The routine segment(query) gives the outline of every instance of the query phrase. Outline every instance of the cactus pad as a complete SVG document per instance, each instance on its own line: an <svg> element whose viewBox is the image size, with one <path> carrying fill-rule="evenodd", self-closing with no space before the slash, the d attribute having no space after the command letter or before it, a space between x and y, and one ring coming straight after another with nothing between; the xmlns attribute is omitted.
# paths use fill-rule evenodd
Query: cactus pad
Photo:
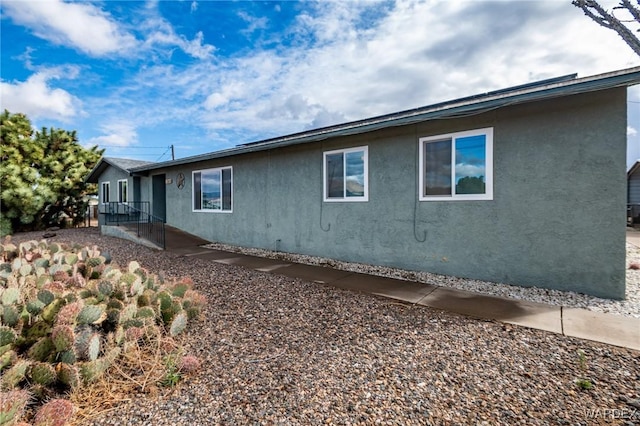
<svg viewBox="0 0 640 426"><path fill-rule="evenodd" d="M58 354L57 359L61 362L59 363L68 364L74 364L78 361L78 356L75 350L76 349L70 349L72 350L65 351Z"/></svg>
<svg viewBox="0 0 640 426"><path fill-rule="evenodd" d="M34 265L38 268L48 268L50 265L50 263L48 259L44 258L39 258L34 261Z"/></svg>
<svg viewBox="0 0 640 426"><path fill-rule="evenodd" d="M94 360L97 358L100 348L100 335L90 327L85 326L78 329L76 335L75 348L79 359Z"/></svg>
<svg viewBox="0 0 640 426"><path fill-rule="evenodd" d="M15 327L17 325L20 318L20 314L17 309L15 305L5 305L7 306L0 307L1 308L0 312L2 313L2 319L3 323L11 327Z"/></svg>
<svg viewBox="0 0 640 426"><path fill-rule="evenodd" d="M75 334L70 325L60 324L55 326L52 332L52 340L54 344L55 348L57 352L63 352L72 349L75 341Z"/></svg>
<svg viewBox="0 0 640 426"><path fill-rule="evenodd" d="M60 309L57 315L56 320L56 324L66 324L70 325L75 323L77 315L81 310L83 306L81 302L71 302Z"/></svg>
<svg viewBox="0 0 640 426"><path fill-rule="evenodd" d="M10 288L5 288L2 294L1 300L2 304L6 306L15 304L19 302L20 296L20 290L16 287L8 287Z"/></svg>
<svg viewBox="0 0 640 426"><path fill-rule="evenodd" d="M104 257L91 257L86 260L86 265L92 268L94 268L105 263L105 261Z"/></svg>
<svg viewBox="0 0 640 426"><path fill-rule="evenodd" d="M0 392L0 425L9 425L18 424L18 422L23 415L26 407L31 398L29 392L25 390L12 390L7 392Z"/></svg>
<svg viewBox="0 0 640 426"><path fill-rule="evenodd" d="M184 296L186 292L187 291L191 289L191 285L189 283L185 282L179 282L174 285L172 291L172 295L175 296L180 297L184 297Z"/></svg>
<svg viewBox="0 0 640 426"><path fill-rule="evenodd" d="M79 363L79 372L82 379L85 383L90 383L100 378L109 367L110 365L109 361L105 358L100 358L93 361L90 361Z"/></svg>
<svg viewBox="0 0 640 426"><path fill-rule="evenodd" d="M31 362L22 360L17 362L13 366L3 373L2 380L2 385L10 389L15 388L21 382L26 379L26 374Z"/></svg>
<svg viewBox="0 0 640 426"><path fill-rule="evenodd" d="M139 308L137 312L136 318L141 318L148 319L146 318L155 319L156 317L156 311L152 308L149 306L146 306Z"/></svg>
<svg viewBox="0 0 640 426"><path fill-rule="evenodd" d="M46 321L51 323L65 303L63 299L57 298L45 307L40 314L42 318Z"/></svg>
<svg viewBox="0 0 640 426"><path fill-rule="evenodd" d="M16 333L15 332L12 328L5 326L0 326L0 346L4 346L10 344L11 344L15 341L16 337Z"/></svg>
<svg viewBox="0 0 640 426"><path fill-rule="evenodd" d="M52 358L55 354L55 345L50 337L42 337L34 344L30 347L27 353L30 358L37 361L47 361Z"/></svg>
<svg viewBox="0 0 640 426"><path fill-rule="evenodd" d="M37 315L41 312L45 305L44 303L39 300L35 299L37 300L32 300L28 302L26 306L27 312L28 312L32 315L36 316Z"/></svg>
<svg viewBox="0 0 640 426"><path fill-rule="evenodd" d="M104 295L105 296L109 296L113 293L114 289L114 288L113 284L109 281L107 280L103 280L98 283L97 288L100 294Z"/></svg>
<svg viewBox="0 0 640 426"><path fill-rule="evenodd" d="M41 289L38 293L37 295L37 299L43 303L44 305L48 305L54 301L55 297L54 293L47 289Z"/></svg>
<svg viewBox="0 0 640 426"><path fill-rule="evenodd" d="M124 307L121 311L120 318L120 322L122 323L127 321L133 318L137 314L137 310L138 310L137 306L133 304L129 304Z"/></svg>
<svg viewBox="0 0 640 426"><path fill-rule="evenodd" d="M11 350L4 352L0 357L0 371L6 367L16 362L17 358L17 355L15 351Z"/></svg>
<svg viewBox="0 0 640 426"><path fill-rule="evenodd" d="M72 388L76 388L80 383L80 376L79 369L74 365L66 363L61 363L58 367L57 377L60 382Z"/></svg>
<svg viewBox="0 0 640 426"><path fill-rule="evenodd" d="M105 305L87 305L79 312L76 319L79 324L92 324L97 323L102 321L106 318L105 309Z"/></svg>
<svg viewBox="0 0 640 426"><path fill-rule="evenodd" d="M171 322L169 329L169 333L171 336L175 336L183 332L186 327L187 323L187 314L184 312L179 312L175 316Z"/></svg>
<svg viewBox="0 0 640 426"><path fill-rule="evenodd" d="M65 425L70 422L74 414L74 406L70 401L63 399L52 399L42 406L37 412L34 418L34 426L50 426Z"/></svg>
<svg viewBox="0 0 640 426"><path fill-rule="evenodd" d="M41 362L37 362L32 364L28 375L32 382L40 385L47 386L53 384L57 379L57 374L54 368L50 363Z"/></svg>
<svg viewBox="0 0 640 426"><path fill-rule="evenodd" d="M31 274L33 270L33 269L32 265L28 264L24 264L26 265L22 265L19 270L19 274L24 277L25 277Z"/></svg>

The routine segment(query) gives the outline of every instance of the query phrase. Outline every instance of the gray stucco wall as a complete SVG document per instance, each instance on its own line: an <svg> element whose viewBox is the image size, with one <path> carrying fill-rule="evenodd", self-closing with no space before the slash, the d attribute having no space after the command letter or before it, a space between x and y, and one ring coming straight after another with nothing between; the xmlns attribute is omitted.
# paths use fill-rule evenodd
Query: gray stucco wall
<svg viewBox="0 0 640 426"><path fill-rule="evenodd" d="M102 203L102 183L108 181L110 184L110 201L114 202L118 201L118 181L120 180L127 179L127 184L129 201L133 201L133 179L128 173L114 167L108 167L100 176L98 180L98 197L99 203ZM104 215L100 214L98 216L99 225L104 225ZM105 208L103 204L99 204L98 209L99 212L103 212Z"/></svg>
<svg viewBox="0 0 640 426"><path fill-rule="evenodd" d="M496 110L466 118L441 120L308 144L153 171L153 175L163 173L174 182L166 187L167 223L212 241L278 250L513 284L575 291L611 298L625 297L626 99L626 88L622 88ZM418 162L418 138L486 127L494 128L494 197L493 201L417 202ZM363 145L369 146L369 202L357 203L323 203L322 198L322 151ZM233 166L233 213L212 213L192 212L192 171L221 166ZM175 186L177 172L186 174L186 186L181 190Z"/></svg>

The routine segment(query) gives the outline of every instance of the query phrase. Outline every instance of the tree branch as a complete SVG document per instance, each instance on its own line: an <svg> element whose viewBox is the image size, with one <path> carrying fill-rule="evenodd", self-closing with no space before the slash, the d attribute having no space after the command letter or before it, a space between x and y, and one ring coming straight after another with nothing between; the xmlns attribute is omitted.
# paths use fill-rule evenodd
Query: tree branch
<svg viewBox="0 0 640 426"><path fill-rule="evenodd" d="M573 0L571 4L582 9L585 14L598 24L606 28L614 30L637 55L640 56L640 41L637 36L618 19L614 16L606 11L596 0ZM620 0L620 8L624 8L630 12L636 21L640 22L640 9L636 8L629 0ZM637 1L640 5L640 0Z"/></svg>

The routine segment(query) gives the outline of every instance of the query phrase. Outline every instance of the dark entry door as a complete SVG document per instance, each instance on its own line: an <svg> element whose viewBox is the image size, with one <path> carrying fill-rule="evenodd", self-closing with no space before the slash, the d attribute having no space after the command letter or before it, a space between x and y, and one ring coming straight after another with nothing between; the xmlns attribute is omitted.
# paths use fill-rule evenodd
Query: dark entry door
<svg viewBox="0 0 640 426"><path fill-rule="evenodd" d="M160 175L154 175L152 178L152 207L153 215L161 219L166 223L166 185L165 181L166 177L164 173Z"/></svg>

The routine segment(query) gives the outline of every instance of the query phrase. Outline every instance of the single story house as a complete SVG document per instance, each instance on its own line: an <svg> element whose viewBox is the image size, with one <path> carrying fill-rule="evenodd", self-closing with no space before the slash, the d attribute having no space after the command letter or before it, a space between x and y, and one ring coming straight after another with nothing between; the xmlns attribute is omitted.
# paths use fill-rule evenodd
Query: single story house
<svg viewBox="0 0 640 426"><path fill-rule="evenodd" d="M625 298L625 191L627 107L627 87L640 83L640 66L584 78L569 75L405 111L260 141L178 160L137 165L105 157L86 179L99 184L100 201L148 202L151 213L168 224L211 241L297 253L503 283L579 292L607 298Z"/></svg>
<svg viewBox="0 0 640 426"><path fill-rule="evenodd" d="M640 222L640 161L636 161L632 167L627 172L627 220L629 224L637 223Z"/></svg>

